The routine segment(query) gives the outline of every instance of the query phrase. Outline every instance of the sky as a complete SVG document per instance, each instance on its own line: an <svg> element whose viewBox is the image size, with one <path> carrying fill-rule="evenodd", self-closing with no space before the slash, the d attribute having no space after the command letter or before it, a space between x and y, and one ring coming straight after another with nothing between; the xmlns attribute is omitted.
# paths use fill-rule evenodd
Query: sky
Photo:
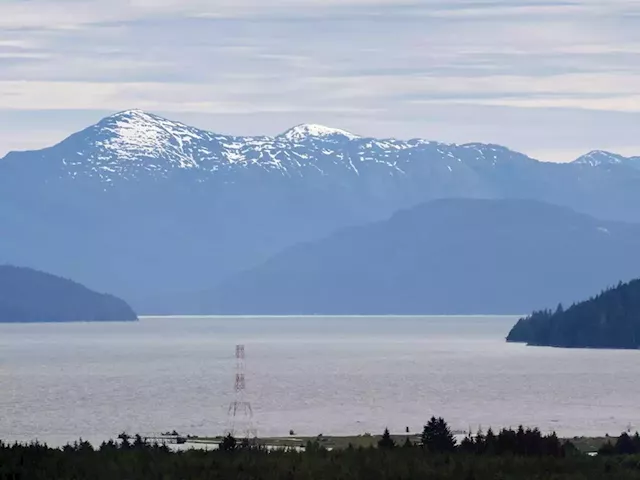
<svg viewBox="0 0 640 480"><path fill-rule="evenodd" d="M546 161L569 161L592 149L604 149L627 155L640 155L640 0L138 0L0 0L0 157L10 150L45 148L112 113L137 108L223 134L277 134L299 123L318 123L375 137L420 138L458 143L475 142L498 143Z"/></svg>

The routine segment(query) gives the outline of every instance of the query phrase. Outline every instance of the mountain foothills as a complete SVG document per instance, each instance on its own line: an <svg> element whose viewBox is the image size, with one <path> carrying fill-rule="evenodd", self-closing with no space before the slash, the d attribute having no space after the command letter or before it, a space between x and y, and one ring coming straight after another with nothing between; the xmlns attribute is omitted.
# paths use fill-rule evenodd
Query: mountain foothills
<svg viewBox="0 0 640 480"><path fill-rule="evenodd" d="M565 208L528 200L495 200L450 199L430 202L395 214L390 220L342 230L323 240L291 247L262 265L234 277L216 289L203 294L189 303L201 306L199 311L223 314L466 314L505 314L528 311L541 306L580 299L606 285L630 278L640 272L640 259L635 253L640 243L640 225L598 220Z"/></svg>
<svg viewBox="0 0 640 480"><path fill-rule="evenodd" d="M75 282L49 274L34 270L4 265L0 267L0 323L96 321L136 321L137 317L133 310L121 299L112 296L94 292Z"/></svg>
<svg viewBox="0 0 640 480"><path fill-rule="evenodd" d="M584 302L572 305L567 311L560 305L555 311L547 310L537 311L525 318L520 319L510 332L506 341L524 343L531 345L573 348L605 348L636 349L640 348L640 280L635 280L628 283L621 283Z"/></svg>
<svg viewBox="0 0 640 480"><path fill-rule="evenodd" d="M54 271L95 288L120 295L146 314L180 310L183 306L170 300L223 283L238 273L252 269L287 247L325 237L342 228L385 220L398 211L429 201L447 197L537 199L561 205L604 219L640 221L640 161L603 152L593 152L571 164L542 163L501 146L478 143L455 145L423 140L374 139L319 125L299 125L277 136L237 137L204 131L137 110L114 114L53 146L39 151L12 152L0 161L0 223L10 235L0 235L0 261ZM454 263L459 252L447 249L440 254ZM481 237L487 233L484 224L468 234ZM483 284L490 286L493 280L489 270ZM539 292L532 292L532 299L548 299ZM435 278L442 273L431 269L428 273ZM460 310L456 301L449 310ZM474 294L460 289L459 295Z"/></svg>

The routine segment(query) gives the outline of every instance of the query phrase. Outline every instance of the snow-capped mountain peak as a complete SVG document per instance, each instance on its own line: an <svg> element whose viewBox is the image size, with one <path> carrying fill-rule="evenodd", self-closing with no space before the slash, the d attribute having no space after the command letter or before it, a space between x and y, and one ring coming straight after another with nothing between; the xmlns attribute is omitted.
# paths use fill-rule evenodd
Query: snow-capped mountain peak
<svg viewBox="0 0 640 480"><path fill-rule="evenodd" d="M620 164L627 159L620 155L606 151L600 150L593 150L574 161L576 164L593 166L610 165Z"/></svg>
<svg viewBox="0 0 640 480"><path fill-rule="evenodd" d="M184 168L192 168L198 166L190 146L199 142L211 139L207 132L140 110L127 110L104 118L90 129L95 139L92 146L98 151L91 153L99 160L114 159L119 161L128 160L134 161L143 158L166 158Z"/></svg>
<svg viewBox="0 0 640 480"><path fill-rule="evenodd" d="M130 109L115 113L103 119L103 121L111 119L118 120L126 120L142 122L147 122L166 121L168 120L159 116L144 111L140 109Z"/></svg>
<svg viewBox="0 0 640 480"><path fill-rule="evenodd" d="M102 120L95 126L113 135L128 138L128 140L138 144L150 141L149 134L155 131L163 131L172 135L185 133L183 131L194 131L195 129L179 122L169 120L165 118L140 110L127 110L108 116Z"/></svg>
<svg viewBox="0 0 640 480"><path fill-rule="evenodd" d="M361 137L344 130L329 127L317 124L302 124L289 129L278 137L280 138L284 138L294 143L303 141L307 139L315 137L324 138L338 135L346 138L350 140L356 139Z"/></svg>
<svg viewBox="0 0 640 480"><path fill-rule="evenodd" d="M102 120L97 126L105 133L110 133L109 137L113 140L110 146L135 146L144 148L156 146L162 142L173 139L178 143L192 139L202 139L201 133L196 129L180 123L138 110L130 110L115 114Z"/></svg>

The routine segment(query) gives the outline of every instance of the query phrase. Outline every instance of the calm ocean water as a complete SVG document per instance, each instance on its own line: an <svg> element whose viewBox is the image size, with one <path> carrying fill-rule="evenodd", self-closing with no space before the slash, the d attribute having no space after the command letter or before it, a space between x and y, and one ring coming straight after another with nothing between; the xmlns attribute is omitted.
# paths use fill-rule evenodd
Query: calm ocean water
<svg viewBox="0 0 640 480"><path fill-rule="evenodd" d="M228 425L227 408L233 399L235 343L246 344L246 396L251 402L259 435L287 435L291 428L299 435L377 433L388 427L393 431L418 430L431 415L443 416L456 429L526 425L565 435L617 433L628 427L640 428L640 352L550 349L508 344L503 339L516 318L508 317L214 318L147 318L136 324L96 324L0 325L0 438L6 440L41 440L60 445L81 437L95 442L113 437L122 431L152 433L175 429L184 434L220 434Z"/></svg>

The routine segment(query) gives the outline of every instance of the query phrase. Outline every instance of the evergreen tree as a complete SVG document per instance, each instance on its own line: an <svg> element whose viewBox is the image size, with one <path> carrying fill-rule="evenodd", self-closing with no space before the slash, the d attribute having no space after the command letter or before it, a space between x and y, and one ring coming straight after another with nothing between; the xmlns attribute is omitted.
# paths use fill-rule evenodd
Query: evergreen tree
<svg viewBox="0 0 640 480"><path fill-rule="evenodd" d="M472 436L470 432L461 442L459 447L460 451L461 451L465 453L475 453L476 451L476 445Z"/></svg>
<svg viewBox="0 0 640 480"><path fill-rule="evenodd" d="M227 436L225 436L219 446L219 449L222 451L231 452L235 451L237 446L237 442L236 440L230 432Z"/></svg>
<svg viewBox="0 0 640 480"><path fill-rule="evenodd" d="M616 454L623 455L630 455L638 453L638 451L631 436L630 436L625 432L620 435L614 447Z"/></svg>
<svg viewBox="0 0 640 480"><path fill-rule="evenodd" d="M395 447L396 445L395 441L392 439L389 430L387 429L389 428L385 429L383 434L381 438L378 442L378 448L385 449L391 449Z"/></svg>
<svg viewBox="0 0 640 480"><path fill-rule="evenodd" d="M523 426L520 425L516 433L516 439L515 452L520 455L525 455L529 449L526 440L526 434Z"/></svg>
<svg viewBox="0 0 640 480"><path fill-rule="evenodd" d="M485 437L485 445L482 453L491 454L496 454L496 448L497 440L492 428L490 426Z"/></svg>
<svg viewBox="0 0 640 480"><path fill-rule="evenodd" d="M483 454L486 448L486 437L483 432L481 428L479 428L474 440L475 448L476 453L481 454Z"/></svg>
<svg viewBox="0 0 640 480"><path fill-rule="evenodd" d="M122 432L118 437L121 441L121 443L120 448L125 449L126 449L130 448L131 444L130 443L130 438L131 438L126 432Z"/></svg>
<svg viewBox="0 0 640 480"><path fill-rule="evenodd" d="M435 453L443 453L455 451L456 445L455 439L448 425L442 417L436 418L433 416L424 428L422 435L422 445L429 451Z"/></svg>
<svg viewBox="0 0 640 480"><path fill-rule="evenodd" d="M138 434L136 434L134 438L133 447L136 448L141 448L147 445L146 444L146 443L142 437Z"/></svg>

